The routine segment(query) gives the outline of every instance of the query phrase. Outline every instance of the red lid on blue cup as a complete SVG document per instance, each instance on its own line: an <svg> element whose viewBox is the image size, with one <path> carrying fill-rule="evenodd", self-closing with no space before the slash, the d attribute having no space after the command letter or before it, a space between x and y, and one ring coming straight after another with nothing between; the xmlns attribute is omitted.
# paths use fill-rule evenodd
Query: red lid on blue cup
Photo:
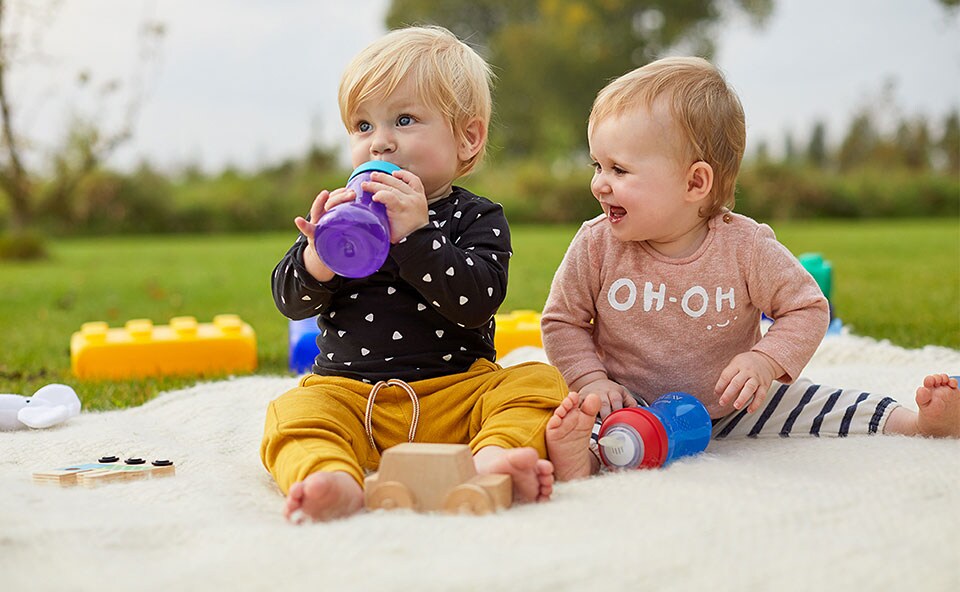
<svg viewBox="0 0 960 592"><path fill-rule="evenodd" d="M623 408L612 413L603 421L599 434L600 441L607 439L607 442L599 444L601 460L607 466L614 469L655 468L662 466L668 457L668 440L666 431L661 421L653 413L643 408Z"/></svg>

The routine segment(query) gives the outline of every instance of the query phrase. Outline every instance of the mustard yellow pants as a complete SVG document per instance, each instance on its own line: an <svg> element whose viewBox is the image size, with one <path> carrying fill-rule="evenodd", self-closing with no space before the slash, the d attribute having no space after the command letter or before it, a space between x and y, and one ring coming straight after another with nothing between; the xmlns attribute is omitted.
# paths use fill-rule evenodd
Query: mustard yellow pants
<svg viewBox="0 0 960 592"><path fill-rule="evenodd" d="M364 471L376 470L380 461L380 452L394 445L407 441L414 414L414 403L402 386L387 386L377 393L370 418L375 446L371 446L365 427L365 412L372 385L347 378L309 375L301 380L299 385L271 402L267 410L263 440L260 449L262 462L286 495L293 484L318 471L343 471L353 476L362 487ZM419 399L419 420L414 441L423 442L468 444L474 452L487 446L507 448L530 447L536 449L542 458L546 457L544 435L546 422L568 392L560 373L550 365L530 363L504 368L483 358L474 363L466 372L409 383Z"/></svg>

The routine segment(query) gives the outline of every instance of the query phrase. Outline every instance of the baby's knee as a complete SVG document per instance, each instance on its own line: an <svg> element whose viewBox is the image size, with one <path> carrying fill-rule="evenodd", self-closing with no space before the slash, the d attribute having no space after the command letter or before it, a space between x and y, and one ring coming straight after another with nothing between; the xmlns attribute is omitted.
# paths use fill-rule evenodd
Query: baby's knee
<svg viewBox="0 0 960 592"><path fill-rule="evenodd" d="M551 412L559 406L569 393L566 383L558 369L551 365L540 362L530 362L510 367L504 370L514 373L515 377L509 384L511 389L515 390L517 396L528 399L537 407L548 408Z"/></svg>

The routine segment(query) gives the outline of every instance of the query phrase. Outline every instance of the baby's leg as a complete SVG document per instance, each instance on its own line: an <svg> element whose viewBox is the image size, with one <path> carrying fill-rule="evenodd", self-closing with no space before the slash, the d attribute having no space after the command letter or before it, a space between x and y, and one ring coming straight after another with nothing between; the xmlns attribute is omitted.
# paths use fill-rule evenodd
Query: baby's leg
<svg viewBox="0 0 960 592"><path fill-rule="evenodd" d="M470 421L457 420L459 424L478 426L478 431L465 434L474 453L474 462L479 474L496 473L512 476L515 502L547 501L552 493L554 481L554 467L547 457L544 439L544 430L553 410L568 390L557 368L542 363L528 363L501 369L496 367L485 369L473 380L458 380L460 391L468 389L476 395L460 397L465 403L465 408L454 414L445 414L452 418L466 414Z"/></svg>
<svg viewBox="0 0 960 592"><path fill-rule="evenodd" d="M294 483L291 487L285 503L284 514L289 521L298 524L309 518L316 521L328 521L352 515L363 507L363 491L352 475L342 471L328 472L321 471L310 474L302 481Z"/></svg>
<svg viewBox="0 0 960 592"><path fill-rule="evenodd" d="M474 453L474 463L479 474L506 474L512 477L514 499L521 502L547 501L552 493L554 480L554 470L551 461L540 459L536 450L530 447L506 449L496 446L487 446Z"/></svg>
<svg viewBox="0 0 960 592"><path fill-rule="evenodd" d="M941 437L960 438L960 391L957 378L941 374L925 376L922 386L917 389L916 396L919 412L901 408L894 410L885 426L884 434L917 435L932 437Z"/></svg>
<svg viewBox="0 0 960 592"><path fill-rule="evenodd" d="M599 461L589 448L590 438L600 406L600 398L595 394L586 395L581 405L578 393L570 392L548 421L545 437L548 455L554 465L557 480L566 481L587 477L599 471Z"/></svg>
<svg viewBox="0 0 960 592"><path fill-rule="evenodd" d="M916 395L919 412L903 407L892 398L852 389L845 389L816 384L802 377L791 385L774 382L761 409L752 414L743 409L715 422L713 437L718 440L738 437L841 436L878 433L900 435L960 438L960 392L956 379L942 374L926 376Z"/></svg>
<svg viewBox="0 0 960 592"><path fill-rule="evenodd" d="M271 473L281 490L287 494L283 510L284 515L293 522L300 522L308 518L315 520L331 520L353 514L361 509L363 502L362 488L363 472L359 460L368 457L368 446L363 426L363 411L369 386L358 381L312 375L303 379L300 386L285 393L270 403L268 407L260 453L265 468Z"/></svg>

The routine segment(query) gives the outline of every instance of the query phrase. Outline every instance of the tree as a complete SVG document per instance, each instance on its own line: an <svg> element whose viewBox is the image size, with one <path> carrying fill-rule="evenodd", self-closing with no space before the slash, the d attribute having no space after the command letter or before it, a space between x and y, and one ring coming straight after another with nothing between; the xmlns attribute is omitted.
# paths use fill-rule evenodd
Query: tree
<svg viewBox="0 0 960 592"><path fill-rule="evenodd" d="M837 159L840 169L845 171L853 169L866 164L875 150L878 142L878 134L874 126L872 117L869 112L862 112L854 118L840 148Z"/></svg>
<svg viewBox="0 0 960 592"><path fill-rule="evenodd" d="M754 157L757 163L761 165L766 165L770 163L770 151L768 143L764 140L760 140L757 146Z"/></svg>
<svg viewBox="0 0 960 592"><path fill-rule="evenodd" d="M785 135L784 142L784 156L783 161L788 164L794 164L797 160L797 148L792 133L788 131Z"/></svg>
<svg viewBox="0 0 960 592"><path fill-rule="evenodd" d="M139 111L142 97L137 88L129 90L122 122L109 129L91 117L74 114L72 123L61 145L55 148L45 164L50 178L43 178L35 171L42 165L35 165L33 171L28 163L45 157L40 155L31 161L27 154L39 144L21 132L15 94L9 86L11 69L30 61L20 53L24 48L21 28L6 26L5 19L10 16L10 3L0 0L0 194L7 200L9 207L8 231L15 236L22 234L35 224L38 210L58 211L66 208L81 182L90 174L113 152L132 137L133 124ZM144 22L139 35L141 67L155 56L164 33L164 25L154 22ZM119 81L110 80L100 85L89 72L80 72L77 78L79 86L102 100L125 90ZM41 10L34 5L22 5L25 17L41 15L36 20L43 20L44 14L32 12Z"/></svg>
<svg viewBox="0 0 960 592"><path fill-rule="evenodd" d="M928 125L925 119L921 117L913 121L903 120L899 125L894 138L895 145L899 151L900 163L910 170L920 171L928 169L930 164L930 152L931 144Z"/></svg>
<svg viewBox="0 0 960 592"><path fill-rule="evenodd" d="M807 163L816 168L822 169L826 167L828 159L826 140L826 124L822 121L817 121L813 129L806 153Z"/></svg>
<svg viewBox="0 0 960 592"><path fill-rule="evenodd" d="M960 112L953 110L949 115L945 121L943 134L938 143L938 148L941 150L945 157L947 172L955 175L960 174Z"/></svg>
<svg viewBox="0 0 960 592"><path fill-rule="evenodd" d="M440 3L429 0L392 0L386 21L389 28L413 24L439 24L477 47L493 66L498 79L495 89L496 113L490 141L511 156L567 157L584 149L587 114L597 91L611 79L649 61L668 50L682 46L684 50L707 57L712 55L714 27L724 16L722 9L733 4L760 24L771 12L772 0L688 0L681 2L666 0L448 0Z"/></svg>

